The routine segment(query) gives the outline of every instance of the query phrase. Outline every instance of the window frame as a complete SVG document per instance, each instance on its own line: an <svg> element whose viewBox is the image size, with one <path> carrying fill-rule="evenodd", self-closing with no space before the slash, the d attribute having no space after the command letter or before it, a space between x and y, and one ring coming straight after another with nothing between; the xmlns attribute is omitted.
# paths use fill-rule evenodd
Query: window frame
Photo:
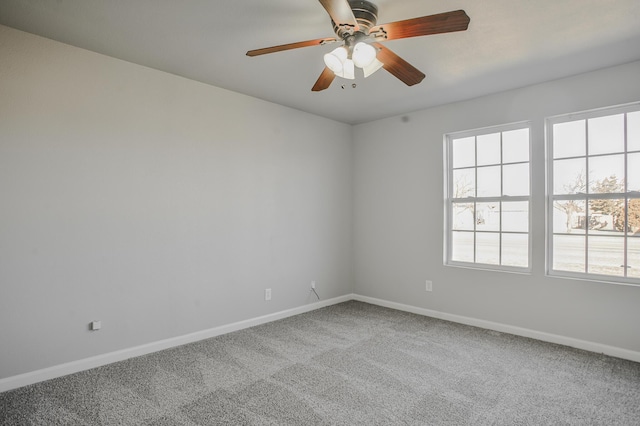
<svg viewBox="0 0 640 426"><path fill-rule="evenodd" d="M547 276L555 278L566 278L609 283L614 284L640 286L640 277L628 277L626 268L623 276L610 275L599 273L588 272L589 258L589 238L600 238L589 234L589 227L585 224L584 254L585 272L568 271L554 269L554 236L562 234L569 234L554 231L554 201L559 200L567 200L584 201L587 215L590 201L595 200L614 200L623 199L625 216L628 211L628 200L635 199L640 200L640 193L636 191L630 191L625 187L624 192L594 193L590 190L589 168L587 158L593 158L620 155L624 155L624 174L622 178L626 187L628 174L628 153L640 153L640 150L628 151L628 139L626 114L634 112L640 112L640 102L631 103L557 115L545 118L546 182L546 216L545 220L546 228L546 248L545 271ZM571 122L585 120L585 150L584 155L576 155L558 158L562 160L585 159L586 193L566 194L554 194L554 148L553 143L554 125ZM618 115L625 114L623 134L624 134L624 146L623 151L617 152L589 154L589 143L588 120L598 118ZM623 267L628 264L628 255L627 246L630 233L626 229L623 235L614 237L623 239Z"/></svg>
<svg viewBox="0 0 640 426"><path fill-rule="evenodd" d="M518 122L462 131L446 133L443 137L444 147L444 237L443 264L447 266L523 274L530 274L532 270L532 263L533 259L532 252L532 206L533 202L532 189L533 180L532 145L532 120ZM453 180L453 140L473 137L476 148L475 157L475 164L468 168L474 168L477 177L477 169L487 165L478 165L477 138L481 136L497 133L501 134L500 143L502 149L502 133L522 129L528 129L528 161L504 162L502 157L503 153L501 148L499 166L521 164L527 164L529 169L528 195L518 196L504 196L478 197L476 192L475 197L453 198L454 187ZM511 202L526 201L528 205L528 213L527 232L521 232L503 231L501 223L499 230L493 232L499 234L500 241L499 248L499 262L502 263L502 235L507 234L527 234L527 267L476 262L476 250L474 246L474 262L452 260L453 238L453 206L455 201L468 200L476 204L486 202L496 202L501 203L505 201ZM476 219L474 214L473 234L475 243L477 234L483 232L476 229ZM501 191L502 193L503 182L501 178Z"/></svg>

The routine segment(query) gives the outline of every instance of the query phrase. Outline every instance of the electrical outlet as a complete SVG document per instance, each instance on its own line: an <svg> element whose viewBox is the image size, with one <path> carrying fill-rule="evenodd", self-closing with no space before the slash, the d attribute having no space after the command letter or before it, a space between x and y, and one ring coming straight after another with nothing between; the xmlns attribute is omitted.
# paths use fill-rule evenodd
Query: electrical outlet
<svg viewBox="0 0 640 426"><path fill-rule="evenodd" d="M429 292L431 292L433 289L433 282L429 280L426 280L425 285L425 290Z"/></svg>
<svg viewBox="0 0 640 426"><path fill-rule="evenodd" d="M272 289L268 288L266 289L265 290L265 301L267 301L271 300L271 290Z"/></svg>
<svg viewBox="0 0 640 426"><path fill-rule="evenodd" d="M313 281L311 283L311 289L315 289L316 287L316 283L317 282Z"/></svg>

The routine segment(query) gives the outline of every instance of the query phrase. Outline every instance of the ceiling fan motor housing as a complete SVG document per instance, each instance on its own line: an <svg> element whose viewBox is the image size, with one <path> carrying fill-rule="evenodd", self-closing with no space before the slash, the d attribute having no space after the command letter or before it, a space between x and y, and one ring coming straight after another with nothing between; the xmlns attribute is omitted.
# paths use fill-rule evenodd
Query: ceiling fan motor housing
<svg viewBox="0 0 640 426"><path fill-rule="evenodd" d="M349 0L348 2L352 10L354 16L360 28L359 31L367 36L370 28L376 25L378 16L378 8L371 2L364 0ZM336 24L332 19L332 23L334 31L339 37L343 39L353 34L353 30L347 25L341 24Z"/></svg>

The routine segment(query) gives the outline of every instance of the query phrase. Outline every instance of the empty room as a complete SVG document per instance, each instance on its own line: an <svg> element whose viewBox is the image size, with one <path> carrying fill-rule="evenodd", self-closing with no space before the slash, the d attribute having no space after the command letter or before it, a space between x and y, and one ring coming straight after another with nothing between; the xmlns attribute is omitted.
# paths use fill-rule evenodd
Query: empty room
<svg viewBox="0 0 640 426"><path fill-rule="evenodd" d="M636 0L453 0L211 0L0 0L0 424L5 425L639 425L640 413L640 3Z"/></svg>

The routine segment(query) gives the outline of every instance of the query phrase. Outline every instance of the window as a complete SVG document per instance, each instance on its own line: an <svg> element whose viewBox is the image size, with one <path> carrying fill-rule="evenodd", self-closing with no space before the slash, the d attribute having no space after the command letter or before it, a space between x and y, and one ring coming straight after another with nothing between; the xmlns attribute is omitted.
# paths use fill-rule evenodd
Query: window
<svg viewBox="0 0 640 426"><path fill-rule="evenodd" d="M454 265L525 272L530 269L530 123L519 123L485 129L449 134L445 136L446 150L446 213L445 264Z"/></svg>
<svg viewBox="0 0 640 426"><path fill-rule="evenodd" d="M589 278L610 281L640 284L640 102L629 105L555 117L547 119L548 167L547 191L548 197L548 270L550 275Z"/></svg>

